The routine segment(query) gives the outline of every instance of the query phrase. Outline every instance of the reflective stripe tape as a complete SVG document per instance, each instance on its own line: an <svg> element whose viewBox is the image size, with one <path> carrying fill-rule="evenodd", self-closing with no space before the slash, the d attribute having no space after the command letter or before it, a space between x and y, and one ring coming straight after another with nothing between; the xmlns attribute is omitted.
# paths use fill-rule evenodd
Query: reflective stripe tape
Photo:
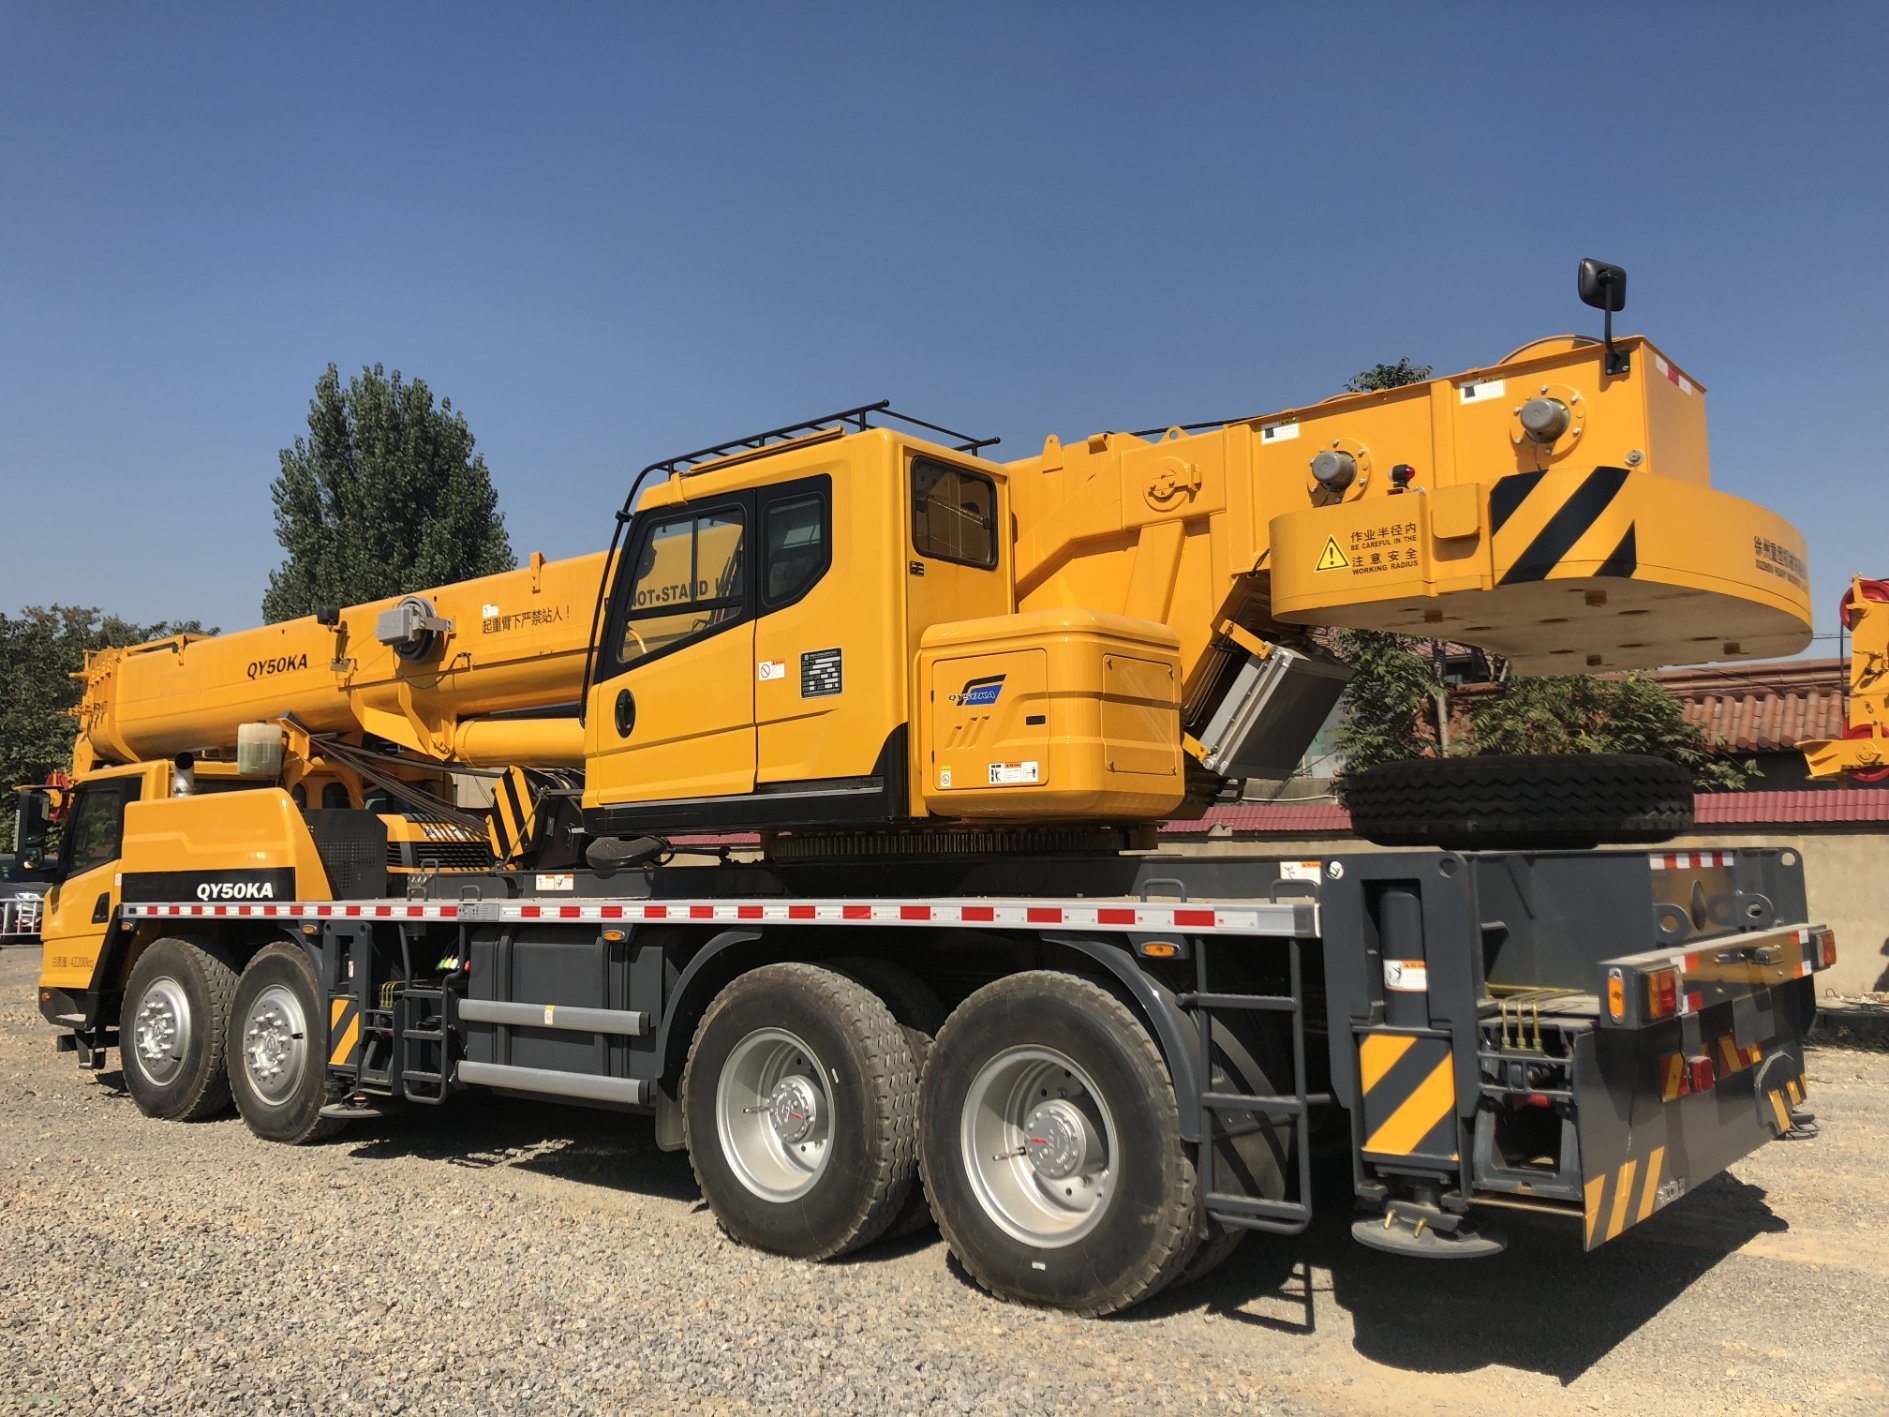
<svg viewBox="0 0 1889 1417"><path fill-rule="evenodd" d="M1622 1164L1614 1191L1613 1201L1607 1235L1608 1240L1616 1238L1625 1227L1634 1180L1638 1165L1636 1160L1630 1159Z"/></svg>
<svg viewBox="0 0 1889 1417"><path fill-rule="evenodd" d="M1361 1041L1359 1050L1362 1091L1368 1092L1376 1086L1395 1063L1407 1053L1416 1040L1409 1035L1371 1034Z"/></svg>
<svg viewBox="0 0 1889 1417"><path fill-rule="evenodd" d="M1440 1123L1449 1116L1454 1103L1453 1057L1446 1054L1423 1079L1412 1093L1378 1127L1366 1141L1364 1150L1387 1155L1406 1156L1412 1154Z"/></svg>
<svg viewBox="0 0 1889 1417"><path fill-rule="evenodd" d="M1735 864L1735 852L1715 852L1652 853L1650 862L1654 869L1700 869L1729 867Z"/></svg>
<svg viewBox="0 0 1889 1417"><path fill-rule="evenodd" d="M353 998L342 996L331 999L331 1019L329 1037L332 1045L328 1061L330 1067L346 1067L351 1061L360 1034L360 1017Z"/></svg>
<svg viewBox="0 0 1889 1417"><path fill-rule="evenodd" d="M1642 1188L1641 1201L1634 1223L1647 1219L1655 1208L1665 1152L1665 1145L1656 1146L1648 1159L1645 1178Z"/></svg>
<svg viewBox="0 0 1889 1417"><path fill-rule="evenodd" d="M1767 1095L1780 1135L1792 1131L1792 1122L1782 1099L1781 1090L1773 1089Z"/></svg>

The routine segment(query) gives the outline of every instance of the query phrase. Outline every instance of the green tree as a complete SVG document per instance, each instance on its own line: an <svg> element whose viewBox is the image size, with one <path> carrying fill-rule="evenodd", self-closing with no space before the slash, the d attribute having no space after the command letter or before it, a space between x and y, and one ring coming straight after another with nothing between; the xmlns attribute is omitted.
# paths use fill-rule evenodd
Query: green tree
<svg viewBox="0 0 1889 1417"><path fill-rule="evenodd" d="M1466 727L1469 751L1480 755L1618 753L1643 754L1666 758L1690 770L1700 790L1735 790L1746 785L1748 769L1714 751L1716 744L1700 727L1685 718L1683 705L1653 679L1636 675L1604 679L1589 675L1510 678L1496 695L1471 710Z"/></svg>
<svg viewBox="0 0 1889 1417"><path fill-rule="evenodd" d="M1333 649L1356 671L1343 697L1335 743L1348 773L1386 762L1433 755L1437 747L1433 712L1443 689L1428 642L1378 630L1344 629L1334 636Z"/></svg>
<svg viewBox="0 0 1889 1417"><path fill-rule="evenodd" d="M271 576L261 609L268 623L309 614L322 605L346 606L511 569L516 565L490 476L463 415L446 399L436 404L428 385L374 365L342 384L332 363L318 381L308 416L308 435L280 453L280 473L271 486L279 541L287 555Z"/></svg>
<svg viewBox="0 0 1889 1417"><path fill-rule="evenodd" d="M0 846L10 848L15 830L11 787L45 781L54 770L68 768L77 724L68 712L78 704L83 686L69 675L82 670L86 651L134 644L182 632L205 633L197 622L142 625L87 607L56 605L49 607L28 606L14 615L0 614L0 791L5 793L4 810L0 810Z"/></svg>
<svg viewBox="0 0 1889 1417"><path fill-rule="evenodd" d="M1427 380L1431 377L1433 365L1414 365L1406 355L1393 364L1377 363L1353 376L1345 385L1345 391L1351 393L1381 391Z"/></svg>

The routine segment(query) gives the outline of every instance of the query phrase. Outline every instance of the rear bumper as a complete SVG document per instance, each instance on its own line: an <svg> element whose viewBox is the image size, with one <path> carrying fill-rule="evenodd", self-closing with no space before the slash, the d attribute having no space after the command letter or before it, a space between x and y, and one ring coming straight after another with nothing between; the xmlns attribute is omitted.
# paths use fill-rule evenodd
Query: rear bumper
<svg viewBox="0 0 1889 1417"><path fill-rule="evenodd" d="M1758 989L1700 1012L1635 1029L1595 1029L1577 1040L1573 1068L1585 1243L1589 1250L1612 1239L1772 1140L1789 1134L1805 1098L1804 1041L1815 1012L1814 989L1808 978Z"/></svg>

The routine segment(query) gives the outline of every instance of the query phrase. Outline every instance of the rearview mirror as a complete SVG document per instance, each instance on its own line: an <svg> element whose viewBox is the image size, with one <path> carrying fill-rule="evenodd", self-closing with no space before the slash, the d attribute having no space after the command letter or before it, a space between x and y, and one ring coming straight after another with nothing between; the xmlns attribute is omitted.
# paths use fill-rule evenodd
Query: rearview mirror
<svg viewBox="0 0 1889 1417"><path fill-rule="evenodd" d="M1581 301L1588 306L1611 313L1623 311L1626 303L1627 273L1622 267L1589 258L1580 261L1578 273L1578 290Z"/></svg>
<svg viewBox="0 0 1889 1417"><path fill-rule="evenodd" d="M45 849L52 825L52 817L49 794L42 789L31 789L20 792L16 815L15 846L22 866L36 870L41 868L45 858Z"/></svg>

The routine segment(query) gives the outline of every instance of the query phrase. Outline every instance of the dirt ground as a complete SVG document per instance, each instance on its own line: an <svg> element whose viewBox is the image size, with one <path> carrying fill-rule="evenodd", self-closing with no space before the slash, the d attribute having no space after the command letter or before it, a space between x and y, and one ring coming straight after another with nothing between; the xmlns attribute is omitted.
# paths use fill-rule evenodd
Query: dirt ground
<svg viewBox="0 0 1889 1417"><path fill-rule="evenodd" d="M323 1145L293 1150L256 1142L234 1118L188 1126L141 1119L113 1075L80 1074L32 1006L37 949L4 949L0 965L0 1411L1036 1411L1499 1412L1533 1410L1881 1412L1889 1408L1889 1164L1889 1053L1814 1050L1808 1073L1820 1137L1770 1146L1597 1253L1584 1256L1571 1229L1521 1218L1498 1259L1434 1265L1379 1255L1351 1243L1343 1177L1309 1236L1254 1240L1210 1279L1115 1320L1086 1322L994 1303L953 1267L934 1232L819 1268L741 1250L718 1235L682 1156L656 1152L646 1119L473 1098L353 1129Z"/></svg>

